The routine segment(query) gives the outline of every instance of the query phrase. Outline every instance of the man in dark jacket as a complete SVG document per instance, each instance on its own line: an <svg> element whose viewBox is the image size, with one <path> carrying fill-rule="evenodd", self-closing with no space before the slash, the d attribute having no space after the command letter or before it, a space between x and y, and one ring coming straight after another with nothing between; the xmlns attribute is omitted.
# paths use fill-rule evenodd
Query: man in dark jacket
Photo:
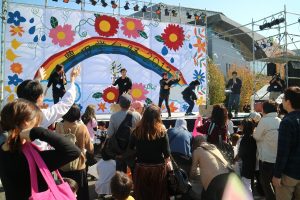
<svg viewBox="0 0 300 200"><path fill-rule="evenodd" d="M172 85L179 82L180 80L181 79L177 76L175 79L174 77L168 78L168 74L165 72L163 73L162 74L162 78L159 83L160 83L160 86L159 101L158 105L161 109L162 102L165 101L165 105L167 109L168 113L168 118L172 117L171 116L171 112L169 106L169 101L170 89L171 85Z"/></svg>
<svg viewBox="0 0 300 200"><path fill-rule="evenodd" d="M185 115L187 116L190 115L196 115L192 113L193 108L195 103L193 102L198 99L197 98L197 97L194 91L196 87L200 85L200 82L197 80L193 81L188 85L189 86L185 88L182 93L184 101L189 104L188 110L187 108Z"/></svg>
<svg viewBox="0 0 300 200"><path fill-rule="evenodd" d="M120 95L121 96L125 93L130 93L130 91L132 88L132 83L131 79L127 76L127 70L124 68L123 67L120 71L121 73L121 77L119 77L115 82L114 80L113 86L118 86L119 92L119 96L117 102L118 104L119 102Z"/></svg>
<svg viewBox="0 0 300 200"><path fill-rule="evenodd" d="M239 107L240 99L240 95L241 91L242 83L241 79L237 78L237 72L235 71L232 72L232 77L228 82L226 86L227 89L231 90L230 97L229 95L228 108L228 112L231 112L233 108L235 111L235 113L237 116Z"/></svg>
<svg viewBox="0 0 300 200"><path fill-rule="evenodd" d="M300 87L289 87L284 91L283 104L284 109L288 112L282 120L279 127L278 136L278 144L277 153L272 182L275 187L276 200L283 200L300 199L300 145Z"/></svg>

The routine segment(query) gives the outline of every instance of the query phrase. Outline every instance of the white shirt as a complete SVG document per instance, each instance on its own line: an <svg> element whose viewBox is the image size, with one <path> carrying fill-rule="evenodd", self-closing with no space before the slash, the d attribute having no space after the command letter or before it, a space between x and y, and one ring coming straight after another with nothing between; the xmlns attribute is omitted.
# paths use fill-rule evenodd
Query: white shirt
<svg viewBox="0 0 300 200"><path fill-rule="evenodd" d="M105 161L102 159L100 159L97 164L97 171L99 178L96 182L95 185L95 190L97 194L111 194L110 184L111 178L115 175L116 171L116 164L115 160L111 160Z"/></svg>
<svg viewBox="0 0 300 200"><path fill-rule="evenodd" d="M68 112L72 105L74 104L76 96L76 88L75 83L71 83L68 89L62 98L58 103L51 106L45 109L41 109L43 116L41 124L39 126L44 128L48 128L51 124L55 122ZM35 140L34 142L41 150L45 150L49 149L47 143L39 140Z"/></svg>
<svg viewBox="0 0 300 200"><path fill-rule="evenodd" d="M259 160L271 163L275 163L276 159L277 150L278 142L278 131L281 120L281 119L277 117L277 113L275 112L271 112L273 113L269 113L262 117L257 126L253 134L253 136L257 142L258 156Z"/></svg>
<svg viewBox="0 0 300 200"><path fill-rule="evenodd" d="M231 134L229 135L234 134L234 125L232 121L230 120L228 120L227 123L228 128L228 132Z"/></svg>

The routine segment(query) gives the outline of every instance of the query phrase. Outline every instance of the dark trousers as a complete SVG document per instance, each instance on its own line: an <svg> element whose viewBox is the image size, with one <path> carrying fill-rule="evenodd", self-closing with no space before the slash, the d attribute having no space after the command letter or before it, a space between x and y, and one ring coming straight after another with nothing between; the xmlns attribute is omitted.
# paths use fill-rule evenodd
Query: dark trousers
<svg viewBox="0 0 300 200"><path fill-rule="evenodd" d="M128 161L128 162L124 160L118 159L116 159L116 171L120 171L126 173L127 173L127 165L130 168L131 174L134 174L135 163L133 162Z"/></svg>
<svg viewBox="0 0 300 200"><path fill-rule="evenodd" d="M186 109L186 113L191 113L193 109L195 104L194 101L189 98L183 97L184 101L187 103L188 103L189 106L187 110Z"/></svg>
<svg viewBox="0 0 300 200"><path fill-rule="evenodd" d="M65 93L65 91L54 91L52 90L54 104L58 103L61 97L63 97L63 96Z"/></svg>
<svg viewBox="0 0 300 200"><path fill-rule="evenodd" d="M230 111L235 110L235 113L238 113L240 100L240 94L235 94L231 93L229 97L228 106L228 112L232 112Z"/></svg>
<svg viewBox="0 0 300 200"><path fill-rule="evenodd" d="M227 174L222 174L215 177L210 183L207 189L208 190L205 190L203 189L201 197L201 200L221 200L225 189L226 184L228 179L229 173L225 173Z"/></svg>
<svg viewBox="0 0 300 200"><path fill-rule="evenodd" d="M165 101L165 105L167 109L168 113L168 116L171 116L171 113L169 105L169 95L160 95L159 97L159 101L158 105L161 109L161 106L163 102L164 101Z"/></svg>
<svg viewBox="0 0 300 200"><path fill-rule="evenodd" d="M266 200L275 200L275 192L274 188L272 184L272 180L273 174L274 163L271 163L259 161L260 179L265 196Z"/></svg>

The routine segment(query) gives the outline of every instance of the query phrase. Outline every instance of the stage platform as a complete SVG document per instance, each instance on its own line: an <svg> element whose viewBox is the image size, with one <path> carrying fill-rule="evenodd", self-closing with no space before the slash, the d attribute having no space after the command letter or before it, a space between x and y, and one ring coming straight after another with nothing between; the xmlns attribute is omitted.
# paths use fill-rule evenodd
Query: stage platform
<svg viewBox="0 0 300 200"><path fill-rule="evenodd" d="M166 118L168 117L168 113L162 113L162 120L166 128L174 127L176 119L180 118L184 118L187 122L188 128L189 131L193 131L194 124L198 114L197 112L194 112L195 115L191 116L185 116L185 113L183 112L175 112L177 113L172 113L172 117L170 118ZM238 113L238 115L234 115L233 113L233 118L232 120L235 126L237 126L243 119L248 117L251 114L249 113ZM111 114L102 114L100 115L96 115L97 122L98 121L103 121L107 122L107 127L108 125ZM204 116L203 118L205 118Z"/></svg>

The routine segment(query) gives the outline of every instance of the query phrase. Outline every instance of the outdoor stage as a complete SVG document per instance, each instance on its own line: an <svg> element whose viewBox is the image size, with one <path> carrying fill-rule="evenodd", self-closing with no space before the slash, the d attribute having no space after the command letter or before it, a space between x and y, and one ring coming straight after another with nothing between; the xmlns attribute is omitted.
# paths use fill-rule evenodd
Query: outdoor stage
<svg viewBox="0 0 300 200"><path fill-rule="evenodd" d="M181 118L185 119L187 122L188 130L192 132L193 130L194 125L195 121L197 118L197 112L194 112L195 115L193 116L185 116L185 113L183 112L175 112L177 113L172 113L172 117L167 119L168 113L162 113L162 120L166 128L174 127L176 120L176 119ZM234 116L232 120L235 126L237 126L240 122L241 121L249 116L250 113L238 113L238 115L237 116L233 115ZM100 115L96 115L97 122L98 121L103 121L107 122L107 127L108 125L111 114L102 114ZM206 118L204 117L203 117L204 119Z"/></svg>

